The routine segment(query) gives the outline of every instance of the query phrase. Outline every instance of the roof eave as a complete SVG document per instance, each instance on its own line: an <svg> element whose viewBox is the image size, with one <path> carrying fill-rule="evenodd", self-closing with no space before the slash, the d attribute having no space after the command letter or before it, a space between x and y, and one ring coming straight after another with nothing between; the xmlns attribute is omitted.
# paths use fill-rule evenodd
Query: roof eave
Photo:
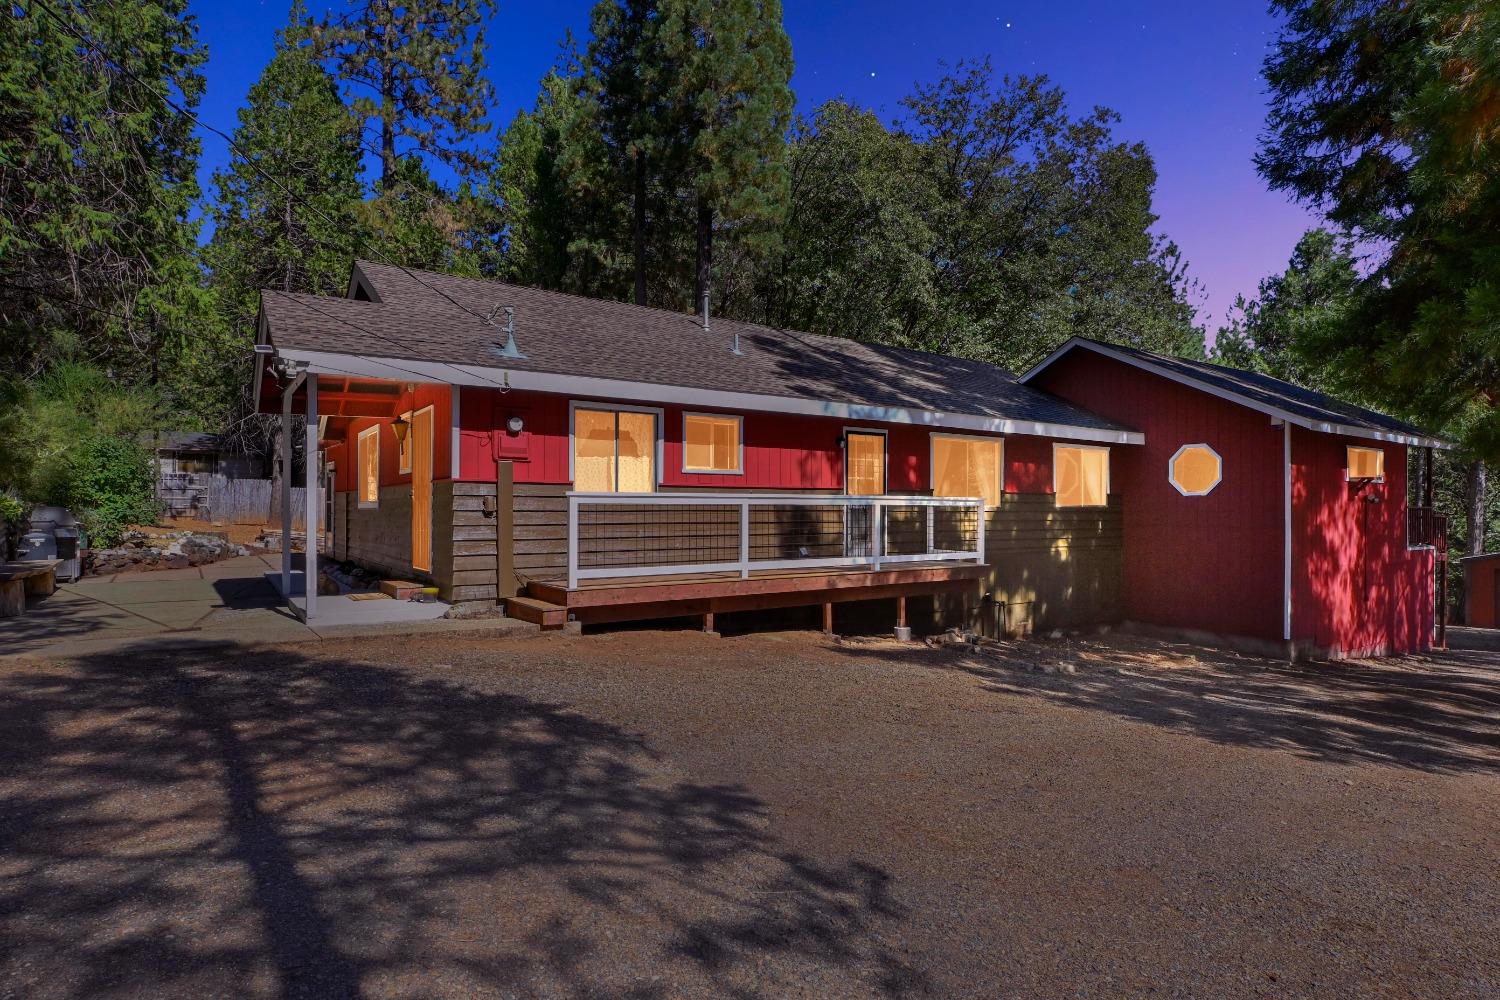
<svg viewBox="0 0 1500 1000"><path fill-rule="evenodd" d="M1111 444L1144 444L1144 435L1137 431L922 409L918 407L889 406L730 391L442 362L433 362L282 348L277 354L289 361L306 362L310 371L405 381L418 374L434 383L534 391L574 396L713 407L875 421L1002 434L1029 435Z"/></svg>
<svg viewBox="0 0 1500 1000"><path fill-rule="evenodd" d="M1126 364L1270 416L1313 431L1421 447L1451 450L1455 445L1439 438L1357 426L1313 419L1220 388L1194 378L1118 351L1112 350L1106 345L1074 336L1017 379L1024 385L1075 347L1083 347Z"/></svg>

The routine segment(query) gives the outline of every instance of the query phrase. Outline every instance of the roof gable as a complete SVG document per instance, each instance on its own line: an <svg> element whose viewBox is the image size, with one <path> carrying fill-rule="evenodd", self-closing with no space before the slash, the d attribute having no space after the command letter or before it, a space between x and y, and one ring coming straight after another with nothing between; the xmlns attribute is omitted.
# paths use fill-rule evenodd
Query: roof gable
<svg viewBox="0 0 1500 1000"><path fill-rule="evenodd" d="M1074 337L1019 378L1024 385L1075 349L1085 349L1314 431L1420 446L1450 449L1452 445L1404 421L1270 376L1214 364L1153 353L1136 348Z"/></svg>

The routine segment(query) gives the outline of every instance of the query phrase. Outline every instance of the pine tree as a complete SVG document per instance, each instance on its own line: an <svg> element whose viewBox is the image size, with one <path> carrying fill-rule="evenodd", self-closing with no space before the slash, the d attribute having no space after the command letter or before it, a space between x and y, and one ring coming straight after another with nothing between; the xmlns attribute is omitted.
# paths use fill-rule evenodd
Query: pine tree
<svg viewBox="0 0 1500 1000"><path fill-rule="evenodd" d="M33 375L65 355L100 364L121 381L165 382L177 355L191 347L206 308L194 251L197 227L188 215L200 192L195 177L199 147L191 118L172 105L193 109L202 95L205 53L184 0L120 0L82 5L7 5L0 15L0 345L0 374Z"/></svg>
<svg viewBox="0 0 1500 1000"><path fill-rule="evenodd" d="M315 38L348 89L360 121L373 124L376 139L370 149L381 161L380 185L385 191L396 185L402 157L414 151L429 155L466 175L482 170L483 162L469 147L471 140L490 129L486 117L493 100L493 89L483 74L485 63L484 20L494 12L492 0L369 0L356 10L339 18L328 17L316 27Z"/></svg>
<svg viewBox="0 0 1500 1000"><path fill-rule="evenodd" d="M696 261L694 276L694 307L698 306L710 287L715 226L730 225L750 228L774 240L775 227L784 216L787 191L786 134L794 101L789 85L793 63L790 43L784 30L780 0L659 0L651 29L656 35L651 48L663 71L660 121L675 131L684 165L684 180L693 200Z"/></svg>

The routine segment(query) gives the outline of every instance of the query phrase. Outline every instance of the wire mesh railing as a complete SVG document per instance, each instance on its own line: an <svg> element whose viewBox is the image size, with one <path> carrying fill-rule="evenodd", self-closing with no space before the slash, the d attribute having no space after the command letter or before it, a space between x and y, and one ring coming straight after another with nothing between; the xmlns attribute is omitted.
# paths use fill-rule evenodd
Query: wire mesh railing
<svg viewBox="0 0 1500 1000"><path fill-rule="evenodd" d="M568 498L568 586L574 589L581 580L639 576L738 572L743 578L761 570L867 567L877 569L884 564L921 561L983 561L984 539L983 501L976 498L758 494L609 494L569 493Z"/></svg>

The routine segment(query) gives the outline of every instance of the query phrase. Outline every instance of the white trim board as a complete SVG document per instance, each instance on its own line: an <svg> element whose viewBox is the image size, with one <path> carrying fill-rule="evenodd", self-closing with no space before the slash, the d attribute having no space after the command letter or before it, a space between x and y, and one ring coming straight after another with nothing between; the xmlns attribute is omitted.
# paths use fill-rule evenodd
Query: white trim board
<svg viewBox="0 0 1500 1000"><path fill-rule="evenodd" d="M1144 435L1138 432L892 406L839 402L568 375L514 370L485 366L392 359L302 350L279 350L278 355L288 361L305 362L313 371L408 382L417 374L434 383L494 388L497 383L511 389L647 403L666 403L705 408L794 414L977 431L993 434L1028 435L1112 444L1144 444Z"/></svg>
<svg viewBox="0 0 1500 1000"><path fill-rule="evenodd" d="M1081 347L1169 380L1304 428L1319 432L1421 447L1429 447L1446 450L1455 446L1439 439L1360 427L1306 417L1216 386L1092 341L1076 337L1069 340L1024 374L1017 380L1025 384L1075 347Z"/></svg>

